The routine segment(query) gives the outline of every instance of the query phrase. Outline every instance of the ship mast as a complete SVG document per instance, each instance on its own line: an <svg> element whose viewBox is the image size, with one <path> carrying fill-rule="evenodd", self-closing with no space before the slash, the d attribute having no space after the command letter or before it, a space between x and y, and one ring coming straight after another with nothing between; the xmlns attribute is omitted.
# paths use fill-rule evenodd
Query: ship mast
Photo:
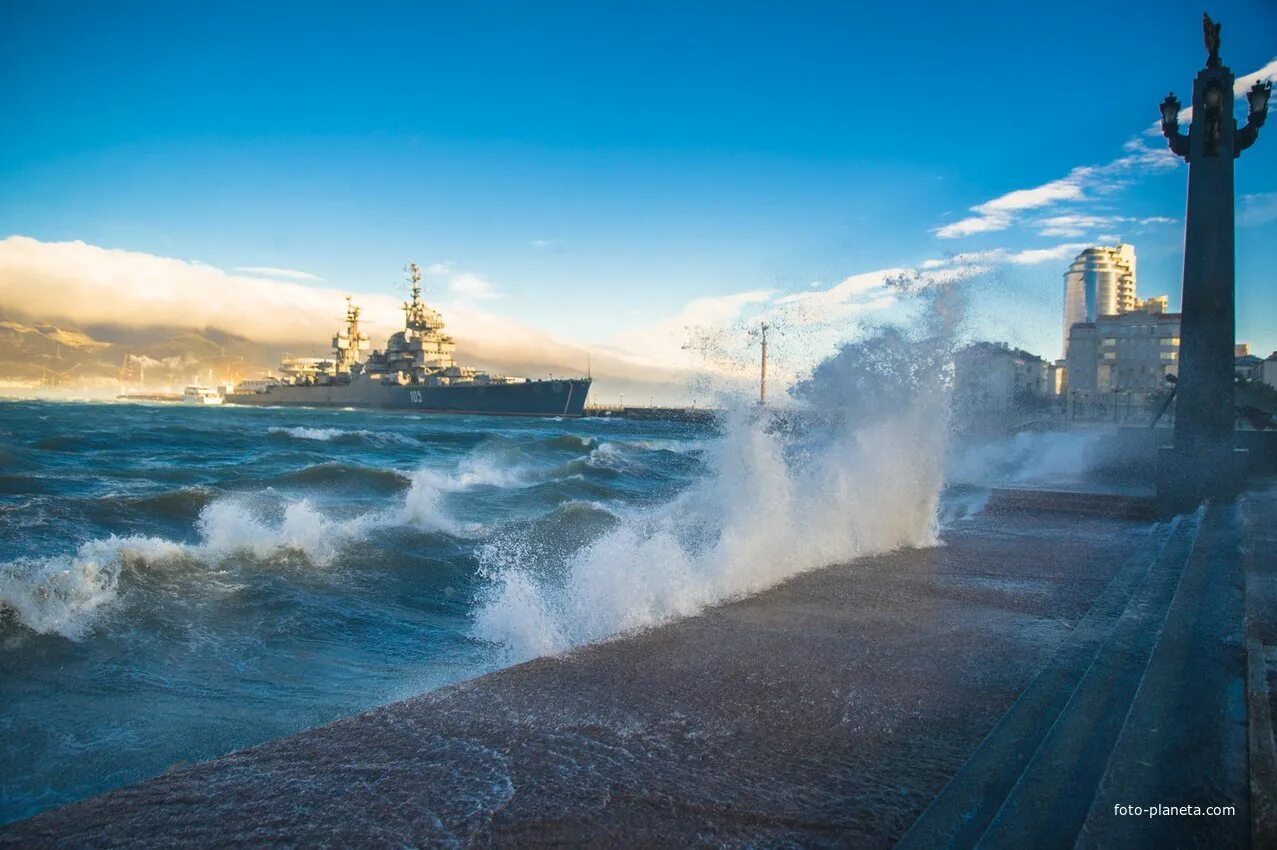
<svg viewBox="0 0 1277 850"><path fill-rule="evenodd" d="M361 358L361 352L369 349L369 337L360 331L359 324L360 308L354 305L352 297L346 296L346 326L344 331L339 331L333 338L333 346L336 355L335 364L337 373L349 373Z"/></svg>
<svg viewBox="0 0 1277 850"><path fill-rule="evenodd" d="M426 332L443 328L442 320L421 301L421 272L419 266L414 263L410 263L406 266L411 284L411 301L405 303L403 307L406 318L405 325L408 330L419 332Z"/></svg>

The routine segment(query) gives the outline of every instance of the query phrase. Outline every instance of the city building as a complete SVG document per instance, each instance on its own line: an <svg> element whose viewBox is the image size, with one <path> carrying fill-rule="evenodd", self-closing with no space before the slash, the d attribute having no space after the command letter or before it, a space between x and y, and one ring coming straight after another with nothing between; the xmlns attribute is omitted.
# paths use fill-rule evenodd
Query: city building
<svg viewBox="0 0 1277 850"><path fill-rule="evenodd" d="M957 352L955 356L954 391L954 406L961 413L996 412L1034 406L1051 395L1050 365L1042 358L1023 350L1011 347L1005 342L977 342Z"/></svg>
<svg viewBox="0 0 1277 850"><path fill-rule="evenodd" d="M1277 351L1275 351L1263 360L1259 367L1257 379L1270 386L1277 389Z"/></svg>
<svg viewBox="0 0 1277 850"><path fill-rule="evenodd" d="M1064 297L1063 320L1064 353L1067 360L1070 330L1075 323L1093 323L1105 316L1114 316L1145 309L1151 301L1160 303L1160 312L1165 313L1168 307L1167 296L1159 296L1146 302L1140 300L1136 293L1136 254L1133 245L1121 243L1115 246L1095 246L1087 248L1078 255L1064 275Z"/></svg>
<svg viewBox="0 0 1277 850"><path fill-rule="evenodd" d="M1101 315L1094 321L1077 323L1071 326L1066 361L1069 393L1085 396L1124 393L1147 395L1165 389L1167 375L1178 374L1180 314L1163 312L1163 299L1151 299L1138 309L1115 315Z"/></svg>
<svg viewBox="0 0 1277 850"><path fill-rule="evenodd" d="M1235 374L1248 381L1257 381L1262 380L1262 369L1263 359L1250 353L1250 345L1243 343L1234 345L1234 360Z"/></svg>
<svg viewBox="0 0 1277 850"><path fill-rule="evenodd" d="M1047 369L1047 386L1046 395L1051 396L1057 396L1062 395L1065 390L1067 373L1066 362L1064 359L1060 359L1048 364Z"/></svg>

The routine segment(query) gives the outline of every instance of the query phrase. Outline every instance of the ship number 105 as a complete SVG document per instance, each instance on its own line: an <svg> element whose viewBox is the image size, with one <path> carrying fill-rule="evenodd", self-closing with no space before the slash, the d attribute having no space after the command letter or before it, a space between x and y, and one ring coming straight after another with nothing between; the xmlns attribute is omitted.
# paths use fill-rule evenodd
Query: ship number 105
<svg viewBox="0 0 1277 850"><path fill-rule="evenodd" d="M413 403L421 403L422 399L422 395L420 391L410 391L410 401Z"/></svg>

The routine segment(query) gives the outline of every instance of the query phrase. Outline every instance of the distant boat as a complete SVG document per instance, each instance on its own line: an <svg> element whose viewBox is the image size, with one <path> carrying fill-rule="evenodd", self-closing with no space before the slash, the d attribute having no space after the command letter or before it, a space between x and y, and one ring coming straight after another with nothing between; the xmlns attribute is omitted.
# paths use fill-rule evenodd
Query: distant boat
<svg viewBox="0 0 1277 850"><path fill-rule="evenodd" d="M182 403L188 405L222 405L224 400L221 394L215 388L193 385L185 388L182 398Z"/></svg>
<svg viewBox="0 0 1277 850"><path fill-rule="evenodd" d="M360 309L348 300L346 326L332 337L333 357L284 358L278 379L259 379L240 383L225 399L230 404L414 409L422 412L581 417L592 381L589 377L536 379L498 375L454 362L455 340L443 332L443 318L421 300L420 269L410 263L411 300L404 305L405 328L389 337L385 349L369 352L370 340L359 328Z"/></svg>

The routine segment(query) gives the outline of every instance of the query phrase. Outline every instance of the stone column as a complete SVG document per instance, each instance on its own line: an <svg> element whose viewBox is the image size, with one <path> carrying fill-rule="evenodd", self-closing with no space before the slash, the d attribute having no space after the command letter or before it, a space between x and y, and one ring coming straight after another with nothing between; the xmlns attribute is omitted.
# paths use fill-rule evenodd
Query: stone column
<svg viewBox="0 0 1277 850"><path fill-rule="evenodd" d="M1195 78L1192 102L1192 121L1188 135L1179 133L1179 103L1172 93L1162 104L1162 128L1172 151L1190 163L1185 229L1179 362L1173 448L1163 451L1158 468L1158 498L1168 511L1190 510L1207 497L1228 495L1240 489L1245 462L1244 455L1235 450L1234 355L1235 327L1234 159L1255 141L1266 116L1271 83L1257 83L1248 95L1251 108L1246 126L1238 130L1234 116L1234 75L1219 59L1220 26L1204 15L1202 23L1209 60Z"/></svg>
<svg viewBox="0 0 1277 850"><path fill-rule="evenodd" d="M1218 462L1230 457L1234 444L1234 340L1235 336L1234 271L1234 138L1237 126L1233 118L1233 75L1226 65L1203 69L1194 81L1193 120L1188 137L1189 184L1186 214L1177 401L1174 434L1175 449L1204 464L1208 455Z"/></svg>

